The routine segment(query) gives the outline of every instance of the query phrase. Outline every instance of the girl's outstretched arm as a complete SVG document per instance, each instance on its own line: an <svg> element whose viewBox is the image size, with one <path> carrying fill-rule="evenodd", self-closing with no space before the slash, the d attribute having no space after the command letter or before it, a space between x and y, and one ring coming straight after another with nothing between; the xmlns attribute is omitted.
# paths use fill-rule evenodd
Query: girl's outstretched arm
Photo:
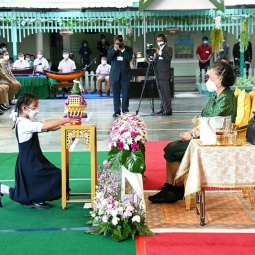
<svg viewBox="0 0 255 255"><path fill-rule="evenodd" d="M68 118L64 118L62 119L56 120L48 122L45 122L42 127L42 131L44 130L49 131L53 131L57 130L61 128L61 125L69 123L75 123L81 121L78 119Z"/></svg>

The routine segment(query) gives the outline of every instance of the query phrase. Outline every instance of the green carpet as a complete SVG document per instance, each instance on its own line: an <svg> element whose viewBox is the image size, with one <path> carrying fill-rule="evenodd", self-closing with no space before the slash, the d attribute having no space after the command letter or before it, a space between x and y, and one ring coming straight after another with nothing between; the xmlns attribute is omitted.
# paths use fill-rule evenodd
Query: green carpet
<svg viewBox="0 0 255 255"><path fill-rule="evenodd" d="M23 232L0 233L1 238L0 245L0 254L20 254L24 255L29 254L91 254L106 254L131 255L136 254L136 248L135 241L131 239L120 243L113 241L110 237L98 236L87 234L82 230L60 231L47 231ZM62 210L61 203L61 199L56 201L50 202L52 208L48 210L39 210L26 208L23 206L10 200L8 196L4 195L2 199L3 206L0 210L0 230L20 230L58 228L77 228L92 227L84 223L89 219L83 215L90 213L88 209L83 209L83 203L67 203L67 210ZM90 152L70 152L70 178L90 178ZM0 153L0 180L14 180L15 165L17 157L17 153ZM82 180L74 180L70 182L70 187L73 193L80 192L90 192L90 181ZM58 167L61 167L61 156L60 152L43 153L50 161ZM107 158L107 152L97 152L98 166ZM14 186L14 181L6 181L5 185Z"/></svg>

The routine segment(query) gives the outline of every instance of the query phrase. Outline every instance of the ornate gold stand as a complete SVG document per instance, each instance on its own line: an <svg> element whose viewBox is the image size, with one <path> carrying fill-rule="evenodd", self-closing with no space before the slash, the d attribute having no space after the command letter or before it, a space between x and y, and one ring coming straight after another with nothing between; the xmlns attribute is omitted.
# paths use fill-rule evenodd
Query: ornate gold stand
<svg viewBox="0 0 255 255"><path fill-rule="evenodd" d="M95 195L95 189L97 182L96 175L97 177L97 154L96 141L97 143L96 134L96 124L89 124L87 125L83 125L77 126L79 125L61 126L61 156L62 178L62 208L66 210L66 203L77 202L81 202L83 203L88 202L92 202L92 199L74 199L70 200L70 196L91 196L91 198ZM87 148L91 150L91 193L78 193L73 194L69 193L66 189L67 185L69 188L69 149L73 142L77 138L84 138L84 143Z"/></svg>

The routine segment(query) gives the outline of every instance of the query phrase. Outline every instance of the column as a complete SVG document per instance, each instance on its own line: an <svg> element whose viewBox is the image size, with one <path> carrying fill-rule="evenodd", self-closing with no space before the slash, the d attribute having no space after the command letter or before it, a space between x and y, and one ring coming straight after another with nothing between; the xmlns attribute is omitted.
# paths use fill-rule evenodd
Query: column
<svg viewBox="0 0 255 255"><path fill-rule="evenodd" d="M43 32L41 32L38 30L37 29L36 36L36 51L41 50L43 50Z"/></svg>
<svg viewBox="0 0 255 255"><path fill-rule="evenodd" d="M63 36L63 48L64 50L68 50L70 53L71 49L71 43L70 36Z"/></svg>
<svg viewBox="0 0 255 255"><path fill-rule="evenodd" d="M13 46L13 59L15 63L15 60L17 60L17 53L18 55L17 48L17 27L14 25L13 24L11 31L12 40Z"/></svg>

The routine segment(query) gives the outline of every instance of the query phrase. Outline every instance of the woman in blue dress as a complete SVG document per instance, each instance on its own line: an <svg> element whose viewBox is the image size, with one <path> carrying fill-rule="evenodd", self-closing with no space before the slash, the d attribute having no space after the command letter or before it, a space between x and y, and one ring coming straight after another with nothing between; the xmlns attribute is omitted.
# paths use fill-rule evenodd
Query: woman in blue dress
<svg viewBox="0 0 255 255"><path fill-rule="evenodd" d="M33 121L30 119L35 117L38 113L38 99L34 94L28 93L24 93L19 96L17 101L15 110L18 117L15 126L15 131L18 142L19 150L18 158L17 158L15 170L15 184L14 188L1 184L0 185L0 207L2 207L1 199L4 194L9 194L10 199L23 205L29 208L46 209L51 208L50 204L45 203L45 201L51 201L61 198L61 170L55 166L45 158L41 150L38 137L38 133L43 132L54 131L60 129L61 125L73 122L77 122L77 119L72 119L66 118L45 123Z"/></svg>

